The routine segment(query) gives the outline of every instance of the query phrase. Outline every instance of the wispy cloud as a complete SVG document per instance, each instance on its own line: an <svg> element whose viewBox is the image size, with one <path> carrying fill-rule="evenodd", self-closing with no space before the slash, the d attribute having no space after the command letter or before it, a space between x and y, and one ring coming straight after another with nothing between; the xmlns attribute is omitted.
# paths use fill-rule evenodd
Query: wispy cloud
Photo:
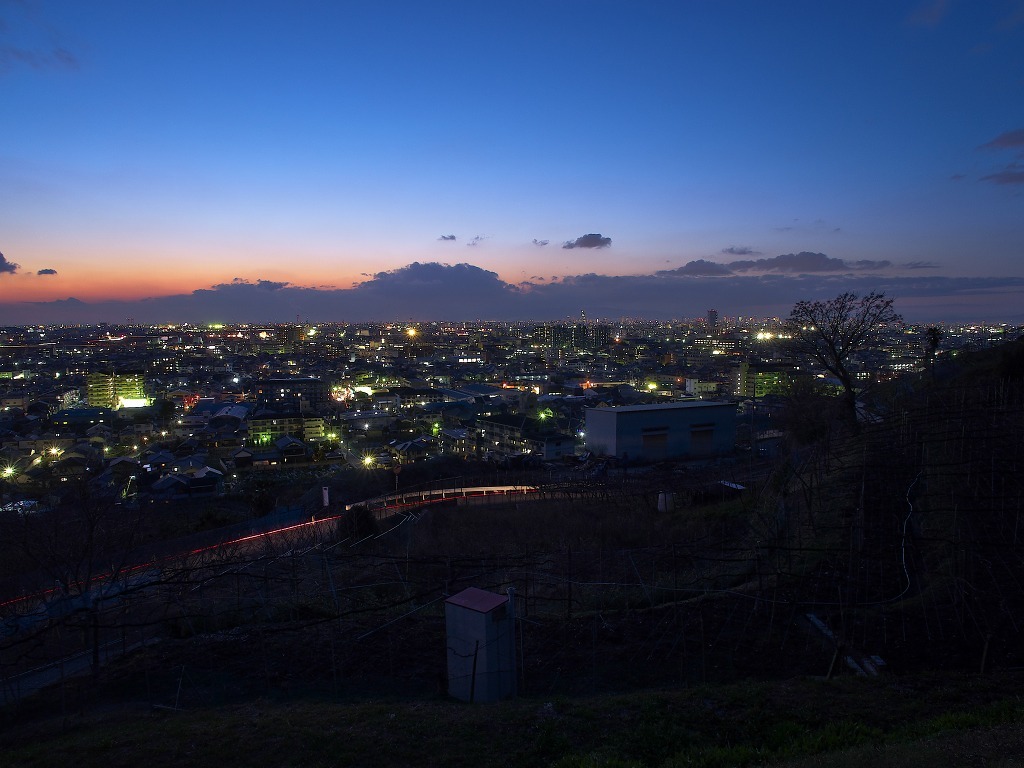
<svg viewBox="0 0 1024 768"><path fill-rule="evenodd" d="M66 49L60 47L47 50L31 50L5 44L0 44L0 74L9 71L21 64L36 69L54 69L75 70L79 69L79 63L75 55Z"/></svg>
<svg viewBox="0 0 1024 768"><path fill-rule="evenodd" d="M1016 170L1008 169L1003 171L980 177L980 181L987 181L999 185L1011 185L1024 184L1024 170Z"/></svg>
<svg viewBox="0 0 1024 768"><path fill-rule="evenodd" d="M979 150L1011 151L1024 149L1024 128L1005 132L978 147ZM979 177L979 180L999 185L1013 185L1024 184L1024 167L1018 162L1011 162L1001 170ZM1024 157L1024 153L1018 152L1017 159Z"/></svg>
<svg viewBox="0 0 1024 768"><path fill-rule="evenodd" d="M449 234L447 235L442 235L437 238L440 241L456 241L457 237L453 234Z"/></svg>
<svg viewBox="0 0 1024 768"><path fill-rule="evenodd" d="M44 268L38 270L36 274L39 275L57 275L57 270L50 268Z"/></svg>
<svg viewBox="0 0 1024 768"><path fill-rule="evenodd" d="M739 256L754 255L759 255L762 253L749 247L743 246L730 246L721 250L721 253L726 254Z"/></svg>
<svg viewBox="0 0 1024 768"><path fill-rule="evenodd" d="M912 12L908 18L909 23L916 26L935 26L942 22L949 13L951 5L950 0L927 0L922 3Z"/></svg>
<svg viewBox="0 0 1024 768"><path fill-rule="evenodd" d="M27 67L38 70L59 70L70 71L79 69L78 57L63 43L61 31L41 18L36 12L35 3L23 2L11 2L0 5L3 15L0 19L0 75L21 67Z"/></svg>
<svg viewBox="0 0 1024 768"><path fill-rule="evenodd" d="M546 239L542 240L537 239L533 239L532 244L536 246L541 247L545 246L549 244L549 240Z"/></svg>
<svg viewBox="0 0 1024 768"><path fill-rule="evenodd" d="M993 139L979 146L979 149L1012 149L1020 147L1024 147L1024 128L1005 132L997 136Z"/></svg>

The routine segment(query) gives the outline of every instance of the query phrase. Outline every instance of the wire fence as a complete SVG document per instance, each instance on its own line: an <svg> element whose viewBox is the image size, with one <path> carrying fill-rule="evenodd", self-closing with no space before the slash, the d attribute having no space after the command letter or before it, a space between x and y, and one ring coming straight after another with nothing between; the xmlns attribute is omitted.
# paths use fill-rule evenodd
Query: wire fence
<svg viewBox="0 0 1024 768"><path fill-rule="evenodd" d="M1023 664L1020 624L1024 599L1021 459L1024 407L1020 391L995 385L987 389L947 392L906 407L895 401L889 414L856 437L793 450L740 491L721 483L722 468L598 478L575 474L553 477L528 496L391 508L381 505L327 514L270 535L250 535L116 570L78 595L45 594L3 606L0 675L4 701L15 701L54 682L108 677L116 667L144 680L151 703L176 707L228 699L245 691L445 690L446 679L445 599L470 586L501 593L515 589L519 691L545 694L802 674L873 673L936 664L980 671Z"/></svg>

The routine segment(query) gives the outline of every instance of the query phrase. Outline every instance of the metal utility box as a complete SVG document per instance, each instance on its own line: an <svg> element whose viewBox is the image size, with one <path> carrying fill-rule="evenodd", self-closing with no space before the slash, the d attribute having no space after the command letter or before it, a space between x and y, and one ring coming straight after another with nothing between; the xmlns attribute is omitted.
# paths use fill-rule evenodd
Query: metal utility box
<svg viewBox="0 0 1024 768"><path fill-rule="evenodd" d="M454 697L469 702L491 702L516 695L515 632L514 603L508 596L470 587L447 599L445 605L447 645L448 691Z"/></svg>

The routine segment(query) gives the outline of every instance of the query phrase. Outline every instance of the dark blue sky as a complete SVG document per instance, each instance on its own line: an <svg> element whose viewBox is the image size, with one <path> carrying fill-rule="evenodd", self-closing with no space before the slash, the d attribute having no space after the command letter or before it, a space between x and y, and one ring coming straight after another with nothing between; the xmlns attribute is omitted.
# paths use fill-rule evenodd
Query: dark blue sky
<svg viewBox="0 0 1024 768"><path fill-rule="evenodd" d="M852 290L886 290L908 318L1003 319L1021 315L1024 244L1024 2L740 2L418 2L0 2L0 103L4 103L0 174L0 323L93 320L338 320L577 316L695 316L713 304L724 314L784 314L795 301Z"/></svg>

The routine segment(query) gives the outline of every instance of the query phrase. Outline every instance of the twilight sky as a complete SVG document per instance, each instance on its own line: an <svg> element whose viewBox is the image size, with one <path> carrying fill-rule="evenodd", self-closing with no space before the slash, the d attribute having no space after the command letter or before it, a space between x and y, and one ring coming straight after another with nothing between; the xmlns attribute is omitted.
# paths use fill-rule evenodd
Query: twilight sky
<svg viewBox="0 0 1024 768"><path fill-rule="evenodd" d="M691 318L715 306L722 315L785 315L796 300L884 290L908 320L1024 320L1024 0L715 1L679 0L378 0L309 2L0 0L0 323L125 321L353 321L373 319L557 319L565 316Z"/></svg>

